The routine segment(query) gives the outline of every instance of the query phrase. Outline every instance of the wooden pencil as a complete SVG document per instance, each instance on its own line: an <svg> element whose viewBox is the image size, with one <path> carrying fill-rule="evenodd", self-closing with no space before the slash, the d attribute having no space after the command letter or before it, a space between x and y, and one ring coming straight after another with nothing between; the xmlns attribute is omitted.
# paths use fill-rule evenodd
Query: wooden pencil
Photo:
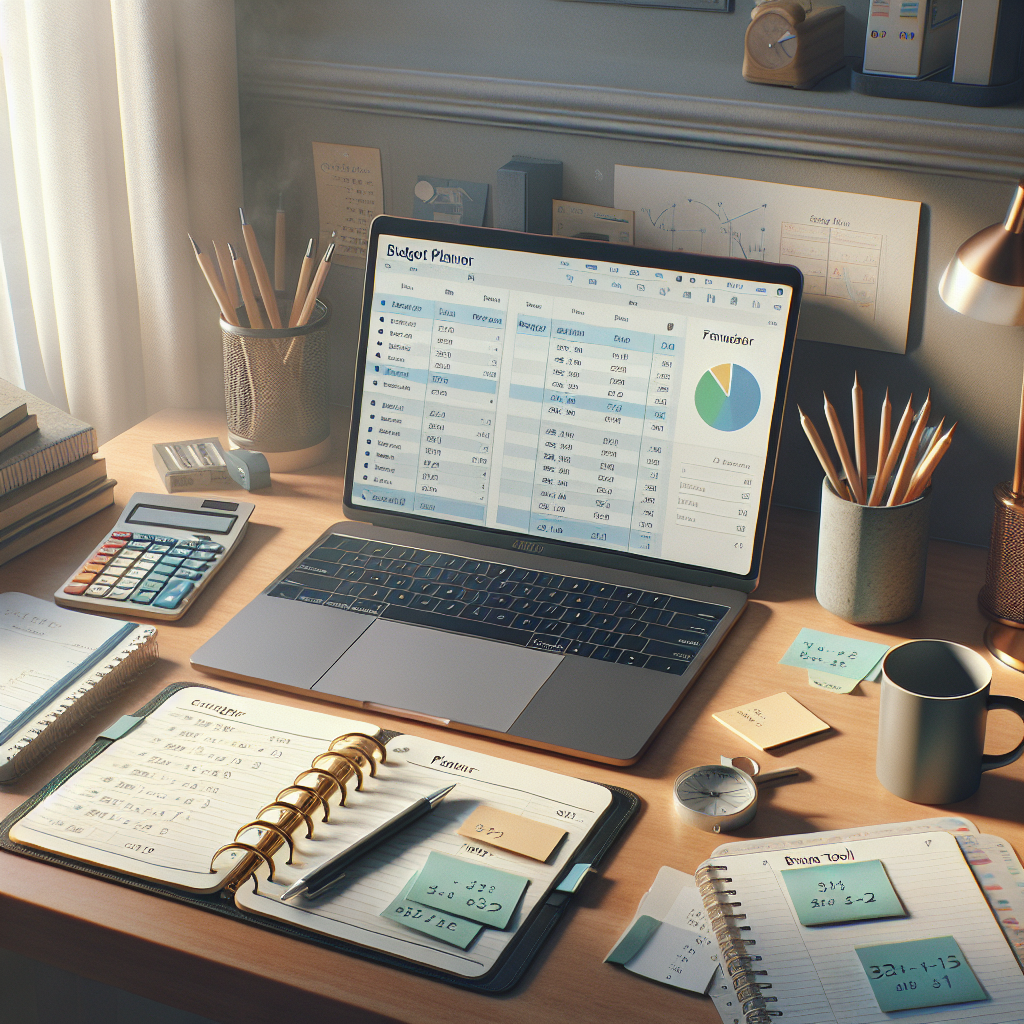
<svg viewBox="0 0 1024 1024"><path fill-rule="evenodd" d="M910 502L920 497L928 487L932 476L937 466L949 448L957 423L952 426L935 444L930 446L928 452L915 471L908 487L903 503Z"/></svg>
<svg viewBox="0 0 1024 1024"><path fill-rule="evenodd" d="M229 253L226 246L218 243L214 240L213 245L223 284L232 309L236 312L241 302L236 284L235 275Z"/></svg>
<svg viewBox="0 0 1024 1024"><path fill-rule="evenodd" d="M824 409L832 437L836 448L849 486L857 503L864 504L866 500L866 496L861 488L858 474L852 459L837 415L828 397L824 394Z"/></svg>
<svg viewBox="0 0 1024 1024"><path fill-rule="evenodd" d="M883 470L889 450L891 429L891 413L892 407L887 388L882 406L881 412L876 470L874 482L869 496L868 505L875 506L879 505L883 489Z"/></svg>
<svg viewBox="0 0 1024 1024"><path fill-rule="evenodd" d="M289 327L296 327L303 306L315 262L314 253L315 241L310 237L305 255L302 262L298 281L289 320Z"/></svg>
<svg viewBox="0 0 1024 1024"><path fill-rule="evenodd" d="M849 498L849 493L845 485L840 479L824 444L813 423L798 405L798 409L801 425L834 491L842 498Z"/></svg>
<svg viewBox="0 0 1024 1024"><path fill-rule="evenodd" d="M286 216L283 206L283 193L279 193L279 201L275 219L274 283L275 290L281 292L285 291L286 279L286 270L285 266L286 252Z"/></svg>
<svg viewBox="0 0 1024 1024"><path fill-rule="evenodd" d="M273 328L278 329L282 326L273 287L266 268L253 228L246 220L243 208L239 208L243 236L253 269L253 273L268 317Z"/></svg>
<svg viewBox="0 0 1024 1024"><path fill-rule="evenodd" d="M198 245L189 233L188 236L193 248L198 263L217 302L224 320L234 326L239 326L234 310L231 306L228 296L213 264L208 254L201 251Z"/></svg>
<svg viewBox="0 0 1024 1024"><path fill-rule="evenodd" d="M234 269L237 277L239 289L244 303L250 327L256 329L262 329L266 326L260 313L258 303L254 294L248 272L244 262L238 255L229 242L228 246Z"/></svg>
<svg viewBox="0 0 1024 1024"><path fill-rule="evenodd" d="M332 242L328 247L321 262L317 268L314 278L304 302L302 310L295 326L303 326L307 324L314 310L316 301L331 265L331 260L336 245Z"/></svg>
<svg viewBox="0 0 1024 1024"><path fill-rule="evenodd" d="M852 405L855 455L856 466L861 492L866 495L868 479L866 437L864 417L864 403L863 390L859 383L856 371L852 391Z"/></svg>
<svg viewBox="0 0 1024 1024"><path fill-rule="evenodd" d="M923 404L907 443L903 458L890 492L887 505L891 506L902 503L904 497L917 460L917 456L921 437L927 425L931 407L930 390Z"/></svg>
<svg viewBox="0 0 1024 1024"><path fill-rule="evenodd" d="M881 484L878 494L879 505L884 496L910 429L914 414L912 404L913 398L912 394L901 417L881 474Z"/></svg>

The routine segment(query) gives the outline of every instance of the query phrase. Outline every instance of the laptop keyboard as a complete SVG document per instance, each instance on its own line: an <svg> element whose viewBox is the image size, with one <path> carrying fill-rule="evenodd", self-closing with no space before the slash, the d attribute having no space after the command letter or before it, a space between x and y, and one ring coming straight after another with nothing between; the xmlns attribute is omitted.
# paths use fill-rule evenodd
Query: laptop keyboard
<svg viewBox="0 0 1024 1024"><path fill-rule="evenodd" d="M551 652L569 654L681 675L729 608L722 606L570 576L559 575L420 549L332 535L310 552L269 591L269 596L326 606Z"/></svg>

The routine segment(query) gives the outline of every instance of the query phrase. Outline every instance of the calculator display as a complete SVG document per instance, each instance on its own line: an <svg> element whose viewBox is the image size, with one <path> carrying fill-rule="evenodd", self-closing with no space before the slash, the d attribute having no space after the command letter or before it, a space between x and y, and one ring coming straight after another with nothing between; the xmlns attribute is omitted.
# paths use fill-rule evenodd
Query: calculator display
<svg viewBox="0 0 1024 1024"><path fill-rule="evenodd" d="M234 515L193 510L186 510L137 503L123 522L135 525L161 526L213 534L226 534L230 532L238 517Z"/></svg>

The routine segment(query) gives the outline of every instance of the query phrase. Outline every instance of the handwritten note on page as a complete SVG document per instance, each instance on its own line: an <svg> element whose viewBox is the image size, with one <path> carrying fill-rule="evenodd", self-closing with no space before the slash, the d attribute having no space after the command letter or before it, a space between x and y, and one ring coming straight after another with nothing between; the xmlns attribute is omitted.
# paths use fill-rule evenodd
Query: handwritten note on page
<svg viewBox="0 0 1024 1024"><path fill-rule="evenodd" d="M380 150L370 148L313 142L313 152L320 227L320 251L324 251L333 234L336 248L331 262L356 267L363 267L366 260L369 226L373 218L384 211Z"/></svg>

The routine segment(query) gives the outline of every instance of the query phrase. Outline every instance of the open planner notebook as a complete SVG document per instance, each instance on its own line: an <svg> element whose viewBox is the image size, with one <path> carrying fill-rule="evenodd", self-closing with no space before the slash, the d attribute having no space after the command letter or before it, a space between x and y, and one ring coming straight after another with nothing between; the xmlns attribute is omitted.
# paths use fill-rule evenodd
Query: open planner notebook
<svg viewBox="0 0 1024 1024"><path fill-rule="evenodd" d="M737 1013L728 1020L757 1024L876 1024L905 1019L920 1024L1011 1024L1024 1022L1024 974L954 835L940 830L787 848L730 853L727 843L695 875L722 954L723 966L736 991Z"/></svg>
<svg viewBox="0 0 1024 1024"><path fill-rule="evenodd" d="M480 990L501 991L515 982L587 868L595 863L638 806L633 794L413 736L385 734L367 723L240 696L204 687L179 683L139 712L114 724L83 757L4 822L0 846L27 855L39 851L63 864L172 896L182 893L205 896L205 906L269 927ZM471 922L453 926L466 948L422 930L425 919L446 927L464 897L460 890L441 913L408 905L407 885L428 869L428 858L454 868L443 880L451 885L463 869L489 883L512 876L526 885L506 926L479 929ZM422 797L454 781L456 787L436 810L353 863L343 880L317 898L279 899L292 882ZM482 806L565 831L544 861L516 853L479 839L456 834Z"/></svg>

